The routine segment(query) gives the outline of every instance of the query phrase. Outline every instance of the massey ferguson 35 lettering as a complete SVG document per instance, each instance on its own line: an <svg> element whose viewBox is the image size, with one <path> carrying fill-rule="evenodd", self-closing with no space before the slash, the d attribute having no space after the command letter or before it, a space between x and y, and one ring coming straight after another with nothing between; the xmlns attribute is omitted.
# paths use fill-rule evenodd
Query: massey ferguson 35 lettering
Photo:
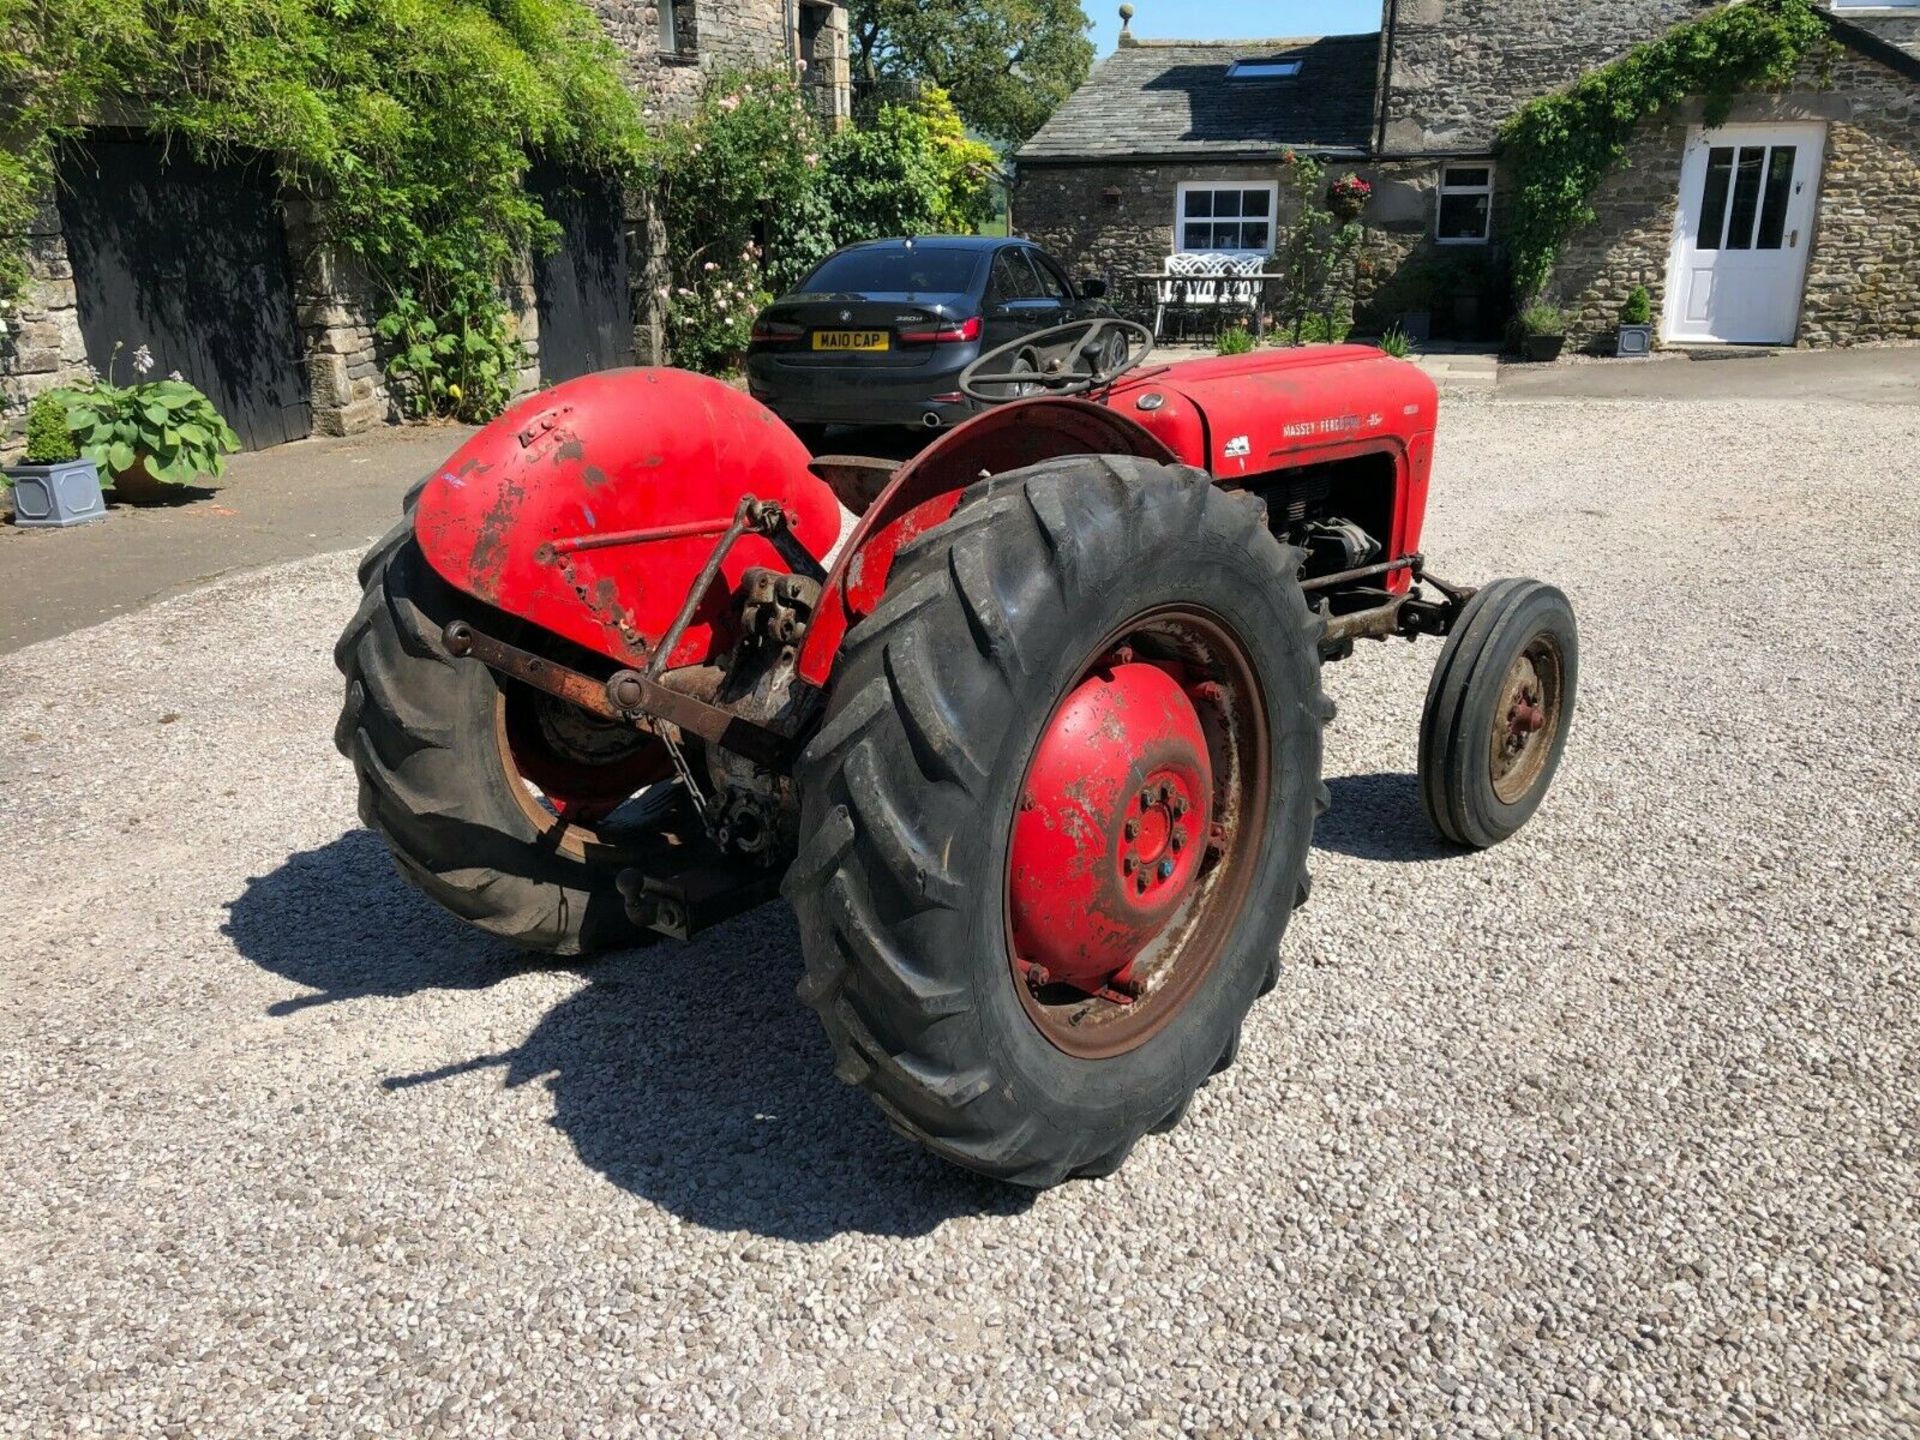
<svg viewBox="0 0 1920 1440"><path fill-rule="evenodd" d="M1466 847L1497 844L1526 823L1551 785L1575 707L1576 621L1559 590L1525 579L1473 589L1435 577L1421 553L1438 397L1421 371L1369 349L1332 346L1149 366L1150 333L1102 318L1023 338L964 369L960 387L988 408L905 463L810 453L774 415L728 385L670 369L603 372L529 398L479 433L430 478L361 569L367 596L337 647L347 691L336 739L359 773L361 809L411 883L472 924L531 949L567 956L697 931L783 893L796 910L805 967L798 994L821 1017L840 1079L868 1090L891 1125L957 1163L1030 1187L1112 1172L1144 1134L1177 1125L1196 1089L1235 1059L1244 1016L1278 980L1282 933L1307 895L1311 827L1323 806L1321 670L1370 640L1444 638L1418 739L1421 799L1441 835ZM779 961L747 983L787 983Z"/></svg>

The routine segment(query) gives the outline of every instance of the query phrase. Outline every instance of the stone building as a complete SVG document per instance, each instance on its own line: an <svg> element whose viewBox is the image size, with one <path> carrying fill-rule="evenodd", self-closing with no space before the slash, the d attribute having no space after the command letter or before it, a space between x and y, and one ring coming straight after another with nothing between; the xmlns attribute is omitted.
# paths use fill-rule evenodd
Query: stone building
<svg viewBox="0 0 1920 1440"><path fill-rule="evenodd" d="M1273 228L1246 224L1246 211L1277 192L1279 154L1294 147L1373 181L1360 299L1378 318L1421 312L1443 333L1497 335L1509 305L1502 237L1508 187L1495 137L1518 108L1713 7L1704 0L1616 0L1588 7L1547 0L1384 0L1380 31L1368 35L1199 45L1122 36L1120 49L1020 152L1014 223L1076 265L1109 274L1157 271L1176 250L1271 251ZM1544 296L1567 310L1574 343L1604 349L1630 291L1645 285L1665 344L1839 344L1920 338L1920 0L1865 6L1830 0L1830 44L1782 93L1742 95L1721 127L1707 132L1697 99L1641 124L1627 158L1593 196L1597 221L1569 238ZM1222 222L1224 202L1242 223Z"/></svg>
<svg viewBox="0 0 1920 1440"><path fill-rule="evenodd" d="M139 130L102 130L68 151L58 192L44 207L28 243L28 288L0 318L0 448L17 442L20 415L31 396L81 377L87 363L106 370L116 341L151 349L160 375L177 368L211 394L251 449L306 435L354 433L386 422L392 414L373 328L378 304L371 284L320 234L312 197L281 189L265 164L206 166L167 153ZM624 194L601 178L541 167L528 180L566 234L557 252L530 261L512 293L528 360L518 382L524 390L608 365L665 358L657 294L666 245L646 194ZM655 123L685 114L711 72L788 66L801 80L825 124L843 124L850 112L845 12L838 0L589 0L622 53L626 77ZM133 378L123 355L117 378Z"/></svg>

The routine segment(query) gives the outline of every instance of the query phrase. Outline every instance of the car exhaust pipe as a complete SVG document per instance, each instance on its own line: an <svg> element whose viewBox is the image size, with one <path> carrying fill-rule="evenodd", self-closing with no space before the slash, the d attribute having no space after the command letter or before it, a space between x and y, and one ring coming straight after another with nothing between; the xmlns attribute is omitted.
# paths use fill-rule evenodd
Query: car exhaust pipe
<svg viewBox="0 0 1920 1440"><path fill-rule="evenodd" d="M936 412L929 410L922 416L922 424L929 429L938 429L943 425L942 417Z"/></svg>

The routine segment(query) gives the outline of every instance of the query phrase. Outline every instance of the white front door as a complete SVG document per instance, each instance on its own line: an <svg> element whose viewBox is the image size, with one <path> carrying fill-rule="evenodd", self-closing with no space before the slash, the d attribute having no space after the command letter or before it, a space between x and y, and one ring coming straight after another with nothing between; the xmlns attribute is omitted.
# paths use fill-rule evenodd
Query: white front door
<svg viewBox="0 0 1920 1440"><path fill-rule="evenodd" d="M1664 329L1668 341L1768 344L1790 344L1796 336L1824 154L1825 126L1818 124L1729 126L1693 135L1683 162L1681 201Z"/></svg>

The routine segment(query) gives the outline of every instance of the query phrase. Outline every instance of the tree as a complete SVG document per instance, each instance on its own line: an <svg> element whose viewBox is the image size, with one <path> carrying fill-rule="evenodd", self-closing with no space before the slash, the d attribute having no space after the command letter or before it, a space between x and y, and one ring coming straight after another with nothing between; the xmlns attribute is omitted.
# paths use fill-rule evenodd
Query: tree
<svg viewBox="0 0 1920 1440"><path fill-rule="evenodd" d="M855 86L884 94L889 82L927 82L947 90L961 116L978 134L1015 144L1031 136L1086 77L1094 55L1088 20L1078 0L852 0L848 14Z"/></svg>

